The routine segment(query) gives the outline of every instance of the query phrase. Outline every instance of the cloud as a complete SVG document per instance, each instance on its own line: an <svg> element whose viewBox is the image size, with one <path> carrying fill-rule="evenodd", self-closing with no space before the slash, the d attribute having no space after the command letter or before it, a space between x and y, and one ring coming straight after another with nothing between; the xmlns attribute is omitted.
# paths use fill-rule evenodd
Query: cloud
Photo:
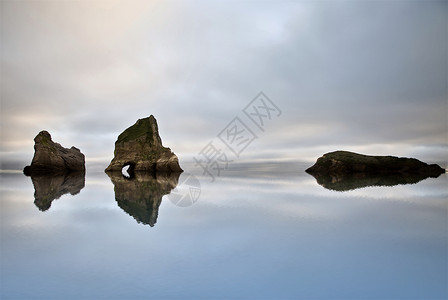
<svg viewBox="0 0 448 300"><path fill-rule="evenodd" d="M115 137L138 119L152 114L156 116L164 143L184 157L197 152L225 126L261 89L284 111L255 147L277 151L307 147L319 149L329 146L384 144L397 145L447 145L447 125L448 5L443 1L418 1L382 2L373 1L297 2L223 2L95 1L48 2L44 1L2 1L1 104L1 137L0 152L9 159L29 160L32 155L32 139L42 129L49 130L58 142L67 146L76 145L93 159L112 156ZM439 158L448 147L436 147Z"/></svg>

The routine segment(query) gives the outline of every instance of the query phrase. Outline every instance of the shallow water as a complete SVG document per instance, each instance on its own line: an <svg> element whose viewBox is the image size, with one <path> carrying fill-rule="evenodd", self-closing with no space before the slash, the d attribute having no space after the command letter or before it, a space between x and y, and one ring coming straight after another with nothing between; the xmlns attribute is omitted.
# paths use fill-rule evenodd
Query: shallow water
<svg viewBox="0 0 448 300"><path fill-rule="evenodd" d="M200 197L190 206L180 206L174 195L185 192L188 169L180 176L178 187L165 196L166 187L153 193L154 182L146 179L129 189L122 179L114 180L103 173L87 172L84 186L77 195L64 194L50 203L50 207L43 211L34 204L34 186L30 178L18 173L1 173L0 203L1 237L1 299L112 299L393 299L448 299L448 179L446 174L414 184L389 187L370 187L344 192L331 191L317 184L315 179L304 172L305 164L271 163L239 165L212 182L209 177L194 174L200 183ZM145 204L154 217L147 219L139 208L143 197L150 195Z"/></svg>

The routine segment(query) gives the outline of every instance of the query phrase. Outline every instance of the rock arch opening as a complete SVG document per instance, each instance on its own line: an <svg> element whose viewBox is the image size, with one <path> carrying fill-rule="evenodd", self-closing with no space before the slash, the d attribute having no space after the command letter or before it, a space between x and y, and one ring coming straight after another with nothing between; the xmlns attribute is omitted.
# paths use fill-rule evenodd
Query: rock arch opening
<svg viewBox="0 0 448 300"><path fill-rule="evenodd" d="M134 178L135 174L135 163L131 162L126 162L122 167L122 171L121 169L122 174L124 177L129 179Z"/></svg>

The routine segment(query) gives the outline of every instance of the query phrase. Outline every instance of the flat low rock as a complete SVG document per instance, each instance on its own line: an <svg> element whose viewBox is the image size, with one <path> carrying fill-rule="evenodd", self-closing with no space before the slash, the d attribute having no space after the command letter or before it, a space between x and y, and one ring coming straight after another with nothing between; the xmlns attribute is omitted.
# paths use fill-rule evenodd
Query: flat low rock
<svg viewBox="0 0 448 300"><path fill-rule="evenodd" d="M371 156L345 151L337 151L328 153L319 158L314 165L306 170L306 172L313 175L316 174L350 174L357 173L380 174L392 174L396 173L409 174L418 174L425 175L428 177L438 177L440 174L445 173L445 170L436 164L427 164L414 158L410 158L390 156Z"/></svg>
<svg viewBox="0 0 448 300"><path fill-rule="evenodd" d="M59 143L53 142L50 134L46 131L42 131L34 138L35 146L34 144L35 153L31 165L24 168L24 173L29 176L42 175L55 175L73 172L85 172L85 157L77 147L71 147L70 149L62 147Z"/></svg>
<svg viewBox="0 0 448 300"><path fill-rule="evenodd" d="M133 172L162 173L179 173L183 172L179 164L177 156L168 148L163 146L159 135L157 122L154 116L140 119L133 125L119 135L115 144L114 157L105 172L120 172L124 167L129 166L128 172L132 175Z"/></svg>

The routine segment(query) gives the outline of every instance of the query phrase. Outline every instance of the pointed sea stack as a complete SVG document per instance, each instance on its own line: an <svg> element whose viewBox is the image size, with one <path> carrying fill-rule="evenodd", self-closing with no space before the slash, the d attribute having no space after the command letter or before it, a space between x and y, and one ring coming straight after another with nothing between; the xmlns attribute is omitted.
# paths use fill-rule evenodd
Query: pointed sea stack
<svg viewBox="0 0 448 300"><path fill-rule="evenodd" d="M139 119L135 124L128 128L118 136L115 146L114 157L105 172L120 172L124 166L129 166L128 172L132 175L133 172L145 172L154 174L159 173L179 173L183 172L179 165L177 156L168 148L163 146L158 131L158 127L156 119L152 116L143 119Z"/></svg>
<svg viewBox="0 0 448 300"><path fill-rule="evenodd" d="M71 147L70 149L62 147L60 144L52 141L51 136L47 131L42 131L34 138L35 146L34 144L35 153L31 165L24 168L24 174L28 176L53 175L64 174L72 172L85 172L85 157L77 147Z"/></svg>

